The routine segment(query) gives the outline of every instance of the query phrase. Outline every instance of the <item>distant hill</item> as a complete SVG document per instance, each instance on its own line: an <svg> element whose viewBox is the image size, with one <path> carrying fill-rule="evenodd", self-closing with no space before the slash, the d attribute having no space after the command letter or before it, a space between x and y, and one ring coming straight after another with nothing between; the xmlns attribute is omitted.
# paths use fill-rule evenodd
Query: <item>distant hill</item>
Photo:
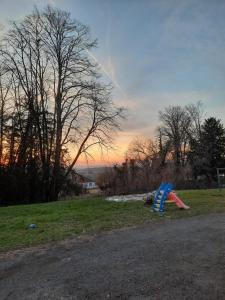
<svg viewBox="0 0 225 300"><path fill-rule="evenodd" d="M78 168L77 167L76 172L84 176L85 177L90 179L90 180L95 182L98 175L105 172L107 170L112 168L110 167L90 167L86 168Z"/></svg>

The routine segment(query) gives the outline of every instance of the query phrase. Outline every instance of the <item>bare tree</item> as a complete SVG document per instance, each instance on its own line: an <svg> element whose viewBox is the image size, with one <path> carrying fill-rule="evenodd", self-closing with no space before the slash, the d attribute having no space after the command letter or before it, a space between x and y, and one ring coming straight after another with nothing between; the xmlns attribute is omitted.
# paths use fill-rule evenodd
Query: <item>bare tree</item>
<svg viewBox="0 0 225 300"><path fill-rule="evenodd" d="M67 170L66 175L68 175L76 163L81 154L88 151L92 146L97 144L101 147L108 147L111 141L110 131L118 127L118 120L122 114L122 110L115 108L110 100L110 94L106 87L98 82L98 72L96 64L90 58L88 53L96 44L96 40L92 40L90 36L88 27L83 25L78 22L71 19L69 13L48 7L43 14L42 22L44 29L43 42L52 67L53 75L54 112L55 132L55 151L52 186L52 198L56 198L60 184L60 167L62 148L70 144L76 147L77 151L72 161Z"/></svg>
<svg viewBox="0 0 225 300"><path fill-rule="evenodd" d="M196 104L192 103L185 106L185 109L189 115L189 116L191 120L191 125L189 129L189 134L191 139L199 139L201 136L201 129L204 119L204 115L205 115L204 111L204 107L202 101L198 101Z"/></svg>
<svg viewBox="0 0 225 300"><path fill-rule="evenodd" d="M100 149L110 147L112 143L112 131L119 129L119 121L123 114L123 109L115 107L110 97L111 87L101 84L98 67L89 55L89 51L96 45L96 41L91 38L88 27L71 18L69 13L52 7L48 7L41 11L36 9L20 23L14 22L5 37L1 45L0 54L5 66L13 79L12 95L14 93L14 111L16 126L12 121L11 128L20 127L20 135L15 144L15 138L11 142L11 153L16 153L12 148L17 148L15 161L16 165L26 173L31 165L40 170L43 194L42 198L46 200L56 200L62 184L62 179L70 173L83 153L88 155L92 146L99 145ZM65 164L65 154L69 151L71 159Z"/></svg>
<svg viewBox="0 0 225 300"><path fill-rule="evenodd" d="M159 150L158 146L155 142L150 139L149 139L142 137L137 137L129 144L127 153L126 154L127 158L135 160L141 167L146 172L147 176L147 178L150 171L150 170L155 162L158 161L159 155Z"/></svg>
<svg viewBox="0 0 225 300"><path fill-rule="evenodd" d="M177 166L185 163L188 147L189 131L191 124L191 119L185 108L183 108L180 106L170 106L159 112L160 119L162 123L162 127L161 125L160 128L161 133L165 138L166 143L169 143L173 154L174 160Z"/></svg>
<svg viewBox="0 0 225 300"><path fill-rule="evenodd" d="M168 140L168 137L164 135L164 130L160 126L156 128L156 134L158 143L160 164L163 167L165 164L167 159L170 159L171 149L171 142L169 138Z"/></svg>
<svg viewBox="0 0 225 300"><path fill-rule="evenodd" d="M3 67L4 66L0 65L0 166L2 165L4 158L3 159L4 145L4 141L6 132L6 125L8 118L7 109L9 97L9 91L11 83L11 82L12 81L8 80L6 72Z"/></svg>
<svg viewBox="0 0 225 300"><path fill-rule="evenodd" d="M142 138L138 137L133 140L130 144L127 151L126 156L130 161L130 171L135 170L135 165L138 169L138 176L139 181L137 185L143 190L148 190L153 187L153 178L158 169L160 165L160 153L159 148L156 141L142 137Z"/></svg>

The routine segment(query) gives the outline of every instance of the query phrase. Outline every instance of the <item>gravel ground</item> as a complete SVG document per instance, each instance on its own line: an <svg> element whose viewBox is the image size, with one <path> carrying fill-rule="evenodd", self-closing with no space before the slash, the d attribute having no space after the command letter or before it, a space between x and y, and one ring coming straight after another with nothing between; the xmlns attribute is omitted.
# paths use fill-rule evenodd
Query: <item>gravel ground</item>
<svg viewBox="0 0 225 300"><path fill-rule="evenodd" d="M177 220L170 220L162 219L157 223L115 231L90 237L86 237L45 246L16 251L0 255L0 299L22 299L127 299L197 299L225 299L225 214L215 214L206 216L195 217Z"/></svg>

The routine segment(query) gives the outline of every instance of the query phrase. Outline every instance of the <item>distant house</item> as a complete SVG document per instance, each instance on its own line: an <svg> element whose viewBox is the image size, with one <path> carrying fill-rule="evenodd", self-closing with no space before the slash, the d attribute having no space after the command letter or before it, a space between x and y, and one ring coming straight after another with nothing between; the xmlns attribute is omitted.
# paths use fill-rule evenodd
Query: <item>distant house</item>
<svg viewBox="0 0 225 300"><path fill-rule="evenodd" d="M87 179L87 181L83 182L82 185L83 190L87 192L88 193L93 194L97 194L101 193L101 190L100 189L95 182L91 181Z"/></svg>
<svg viewBox="0 0 225 300"><path fill-rule="evenodd" d="M91 181L86 181L88 182L83 182L82 185L83 188L87 190L97 189L98 187L96 183Z"/></svg>
<svg viewBox="0 0 225 300"><path fill-rule="evenodd" d="M95 182L89 178L78 173L74 171L73 173L72 171L71 177L72 181L82 186L83 191L92 194L96 194L100 193L100 190L96 183L97 182Z"/></svg>

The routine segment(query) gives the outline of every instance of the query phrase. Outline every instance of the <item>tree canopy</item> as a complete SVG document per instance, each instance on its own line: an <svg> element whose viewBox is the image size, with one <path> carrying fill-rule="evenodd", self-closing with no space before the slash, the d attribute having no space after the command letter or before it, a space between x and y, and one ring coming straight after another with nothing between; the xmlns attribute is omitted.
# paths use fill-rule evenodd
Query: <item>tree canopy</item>
<svg viewBox="0 0 225 300"><path fill-rule="evenodd" d="M195 176L201 175L205 175L210 180L215 180L216 176L216 168L225 167L225 129L221 121L222 120L217 119L213 117L210 117L205 120L201 128L201 134L199 139L192 139L190 146L190 152L189 156L192 164Z"/></svg>

